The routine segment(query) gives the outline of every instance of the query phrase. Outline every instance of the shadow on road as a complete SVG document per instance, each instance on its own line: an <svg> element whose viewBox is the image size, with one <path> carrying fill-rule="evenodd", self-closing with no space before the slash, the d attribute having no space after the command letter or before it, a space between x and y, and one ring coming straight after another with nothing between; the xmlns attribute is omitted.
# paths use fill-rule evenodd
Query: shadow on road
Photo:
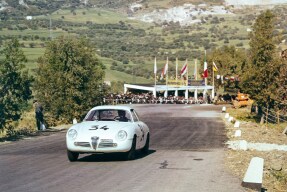
<svg viewBox="0 0 287 192"><path fill-rule="evenodd" d="M110 154L97 154L87 155L81 158L81 156L78 160L78 162L105 162L122 161L126 161L123 153L112 153ZM144 158L149 155L156 152L156 150L149 150L147 154L144 154L139 151L138 150L136 156L135 160L141 159Z"/></svg>

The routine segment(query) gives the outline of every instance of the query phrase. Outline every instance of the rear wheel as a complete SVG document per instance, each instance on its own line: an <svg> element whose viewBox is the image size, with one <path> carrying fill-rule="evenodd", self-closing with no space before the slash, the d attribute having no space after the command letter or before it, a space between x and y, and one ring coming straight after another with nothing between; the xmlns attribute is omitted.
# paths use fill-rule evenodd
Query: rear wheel
<svg viewBox="0 0 287 192"><path fill-rule="evenodd" d="M128 160L134 160L136 155L136 137L134 137L131 148L125 155L125 159Z"/></svg>
<svg viewBox="0 0 287 192"><path fill-rule="evenodd" d="M149 145L150 137L148 133L145 145L143 149L142 150L143 153L146 154L148 153L149 149Z"/></svg>
<svg viewBox="0 0 287 192"><path fill-rule="evenodd" d="M79 153L75 152L74 152L67 150L67 156L70 162L78 161L77 160L79 156Z"/></svg>

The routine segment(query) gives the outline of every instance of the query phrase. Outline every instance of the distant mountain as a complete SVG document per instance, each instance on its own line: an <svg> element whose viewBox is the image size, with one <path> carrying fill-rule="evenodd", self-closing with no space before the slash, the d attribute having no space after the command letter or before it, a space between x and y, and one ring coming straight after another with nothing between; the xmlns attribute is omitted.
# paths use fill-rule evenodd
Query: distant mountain
<svg viewBox="0 0 287 192"><path fill-rule="evenodd" d="M221 0L208 0L204 1L196 0L0 0L0 14L8 14L22 16L32 15L33 16L37 15L41 15L53 12L59 9L66 8L70 9L85 8L89 8L96 7L106 9L115 9L118 11L125 12L133 17L136 11L138 13L145 12L149 12L167 9L170 9L174 7L183 6L186 4L200 5L207 4L215 6L231 6L235 7L242 6L269 5L267 6L287 3L286 0Z"/></svg>
<svg viewBox="0 0 287 192"><path fill-rule="evenodd" d="M6 12L19 15L37 15L49 13L61 8L69 8L74 9L84 7L89 8L93 7L106 8L119 9L128 7L128 5L133 3L136 2L141 2L143 1L127 0L48 0L0 0L0 12Z"/></svg>
<svg viewBox="0 0 287 192"><path fill-rule="evenodd" d="M237 0L225 0L227 6L228 5L233 5L237 6L235 5L242 6L248 6L265 5L274 5L283 4L287 4L286 0L239 0L241 1Z"/></svg>

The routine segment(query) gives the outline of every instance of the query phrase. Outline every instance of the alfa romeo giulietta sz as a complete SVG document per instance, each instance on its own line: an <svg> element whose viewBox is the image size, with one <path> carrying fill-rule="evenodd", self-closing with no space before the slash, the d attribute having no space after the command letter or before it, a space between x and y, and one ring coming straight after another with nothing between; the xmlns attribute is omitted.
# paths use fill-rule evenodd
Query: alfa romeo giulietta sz
<svg viewBox="0 0 287 192"><path fill-rule="evenodd" d="M76 161L80 154L89 153L93 154L112 153L119 153L124 156L126 160L131 160L135 159L136 151L139 150L145 153L147 153L149 149L150 134L148 126L144 122L140 121L136 112L132 107L126 106L120 106L108 105L106 106L98 106L91 109L87 114L82 122L72 125L68 130L66 136L67 154L69 161Z"/></svg>

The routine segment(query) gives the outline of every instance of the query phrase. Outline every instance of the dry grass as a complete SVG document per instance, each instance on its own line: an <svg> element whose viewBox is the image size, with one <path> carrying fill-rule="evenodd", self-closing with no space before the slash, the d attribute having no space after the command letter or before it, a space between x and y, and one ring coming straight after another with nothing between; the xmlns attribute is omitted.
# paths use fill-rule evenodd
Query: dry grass
<svg viewBox="0 0 287 192"><path fill-rule="evenodd" d="M34 110L32 109L29 111L24 112L24 113L19 121L12 124L12 129L10 130L4 130L4 131L0 133L0 141L13 140L18 139L26 135L31 135L35 134L37 130L36 126L36 122Z"/></svg>
<svg viewBox="0 0 287 192"><path fill-rule="evenodd" d="M226 166L230 169L233 174L242 179L243 179L249 164L252 157L259 157L264 159L264 167L263 184L263 188L268 191L275 192L281 192L286 191L287 185L287 152L281 151L272 151L268 152L264 151L256 151L252 150L242 151L228 150L226 153ZM227 135L230 140L246 140L247 142L258 143L272 143L280 145L287 145L287 136L282 134L282 127L278 126L268 126L268 129L266 126L258 124L252 117L247 109L245 108L238 109L228 108L227 111L231 116L238 120L240 119L240 129L242 133L242 137L236 138L234 136L235 129L233 123L228 122L224 117L224 115L222 115L226 124Z"/></svg>
<svg viewBox="0 0 287 192"><path fill-rule="evenodd" d="M31 109L31 110L24 113L20 121L18 122L17 129L27 128L28 129L35 130L35 131L37 130L36 126L36 122L34 109Z"/></svg>

